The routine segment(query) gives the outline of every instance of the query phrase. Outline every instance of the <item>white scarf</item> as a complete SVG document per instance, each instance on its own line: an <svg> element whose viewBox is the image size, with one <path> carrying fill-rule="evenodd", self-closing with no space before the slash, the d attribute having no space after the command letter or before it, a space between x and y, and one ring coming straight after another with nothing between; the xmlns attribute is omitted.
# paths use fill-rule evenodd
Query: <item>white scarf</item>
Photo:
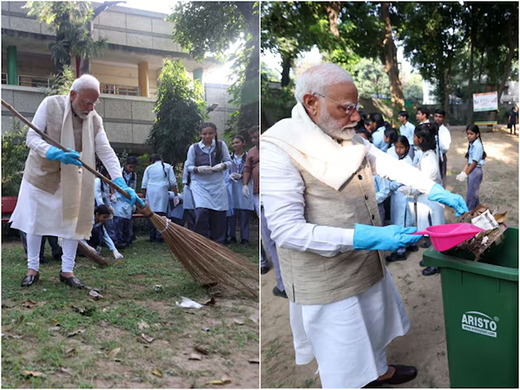
<svg viewBox="0 0 520 390"><path fill-rule="evenodd" d="M366 146L361 142L361 144L354 144L350 141L344 141L341 145L321 130L309 117L302 104L298 103L292 110L292 117L278 122L261 136L262 142L271 142L280 148L318 180L338 191L359 168L367 152Z"/></svg>
<svg viewBox="0 0 520 390"><path fill-rule="evenodd" d="M94 176L83 169L71 164L61 164L61 176L63 220L71 223L75 228L75 233L87 239L91 236L92 224L93 201L95 193L94 182ZM95 165L94 133L92 116L92 112L87 118L82 121L82 147L81 158L84 163L92 167ZM75 149L75 144L72 120L72 110L70 96L69 94L66 101L60 141L61 145L67 148Z"/></svg>

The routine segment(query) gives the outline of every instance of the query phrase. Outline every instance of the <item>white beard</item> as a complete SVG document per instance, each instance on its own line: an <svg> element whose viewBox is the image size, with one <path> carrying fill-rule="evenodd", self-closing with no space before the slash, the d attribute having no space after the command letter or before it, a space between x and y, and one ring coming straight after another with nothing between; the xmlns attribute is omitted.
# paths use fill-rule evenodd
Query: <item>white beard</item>
<svg viewBox="0 0 520 390"><path fill-rule="evenodd" d="M317 124L325 134L336 140L351 140L355 133L355 124L350 125L342 127L337 124L337 121L332 118L324 109L320 114L320 115L317 121Z"/></svg>

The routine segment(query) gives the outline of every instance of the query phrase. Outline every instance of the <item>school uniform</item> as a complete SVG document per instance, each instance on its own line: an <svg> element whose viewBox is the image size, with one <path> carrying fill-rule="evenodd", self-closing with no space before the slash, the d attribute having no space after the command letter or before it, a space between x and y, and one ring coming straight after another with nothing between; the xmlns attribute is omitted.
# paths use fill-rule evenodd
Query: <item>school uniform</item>
<svg viewBox="0 0 520 390"><path fill-rule="evenodd" d="M240 215L240 234L241 240L245 240L249 241L249 219L251 211L255 209L253 197L245 198L242 193L242 177L236 181L229 179L228 186L228 190L231 195L230 210L234 210L233 215L227 217L228 231L228 237L236 239L236 224L238 216ZM241 156L237 156L234 152L231 156L231 167L229 170L229 175L236 173L243 175L244 172L247 153L245 153ZM251 195L253 192L253 181L251 179L248 185Z"/></svg>
<svg viewBox="0 0 520 390"><path fill-rule="evenodd" d="M428 195L424 194L417 195L417 227L419 231L424 230L426 227L431 226L440 225L445 223L444 210L444 205L437 202L428 200ZM440 173L438 158L434 150L430 150L423 152L417 167L422 172L429 178L438 184L442 185L442 181Z"/></svg>
<svg viewBox="0 0 520 390"><path fill-rule="evenodd" d="M375 175L373 177L378 208L381 221L381 226L384 226L385 221L385 217L384 201L388 198L390 194L390 190L389 181L379 176Z"/></svg>
<svg viewBox="0 0 520 390"><path fill-rule="evenodd" d="M116 247L113 241L107 232L105 228L104 224L97 222L94 215L93 224L93 228L91 234L90 240L82 240L83 243L97 249L99 247L104 243L106 244L110 251L115 251Z"/></svg>
<svg viewBox="0 0 520 390"><path fill-rule="evenodd" d="M171 165L161 161L157 161L146 168L143 178L141 188L146 190L146 201L154 213L165 216L168 210L169 194L168 192L171 187L176 187L177 183L173 169ZM150 241L162 241L162 237L150 222Z"/></svg>
<svg viewBox="0 0 520 390"><path fill-rule="evenodd" d="M466 201L468 208L470 211L479 205L479 190L483 177L483 172L482 168L486 161L483 158L483 147L482 143L478 137L476 140L470 143L468 153L468 167L475 161L477 161L477 165L471 172L468 176L468 187Z"/></svg>
<svg viewBox="0 0 520 390"><path fill-rule="evenodd" d="M441 161L441 174L443 187L447 186L446 185L447 165L447 154L449 150L451 143L451 135L449 129L443 124L439 127L438 136L438 147L440 155Z"/></svg>
<svg viewBox="0 0 520 390"><path fill-rule="evenodd" d="M118 192L116 194L116 201L111 204L114 209L114 234L113 238L117 248L121 248L128 246L132 243L133 231L132 222L133 206L124 200L124 196ZM122 168L122 176L128 186L136 191L137 185L137 174L128 173Z"/></svg>
<svg viewBox="0 0 520 390"><path fill-rule="evenodd" d="M263 243L261 254L261 267L269 267L269 263L266 254L271 260L274 269L276 282L276 286L278 290L284 292L285 290L281 273L280 268L278 253L275 242L271 237L271 231L270 231L265 217L264 210L262 206L260 206L261 212L261 235Z"/></svg>
<svg viewBox="0 0 520 390"><path fill-rule="evenodd" d="M191 180L191 175L188 171L187 160L184 165L183 176L183 191L182 196L184 213L183 218L187 224L187 228L192 231L194 231L195 225L195 214L193 196L190 188Z"/></svg>
<svg viewBox="0 0 520 390"><path fill-rule="evenodd" d="M95 206L104 205L112 209L113 210L110 198L111 196L111 190L109 184L103 183L101 179L96 177L94 186L95 188ZM116 240L113 217L105 223L105 228L112 240Z"/></svg>
<svg viewBox="0 0 520 390"><path fill-rule="evenodd" d="M379 149L384 152L388 151L389 146L384 140L384 135L385 127L381 125L372 135L372 143Z"/></svg>
<svg viewBox="0 0 520 390"><path fill-rule="evenodd" d="M400 126L400 135L405 136L407 139L410 145L410 149L408 154L413 161L413 159L417 148L414 144L414 134L415 126L407 120L406 124Z"/></svg>
<svg viewBox="0 0 520 390"><path fill-rule="evenodd" d="M179 202L176 207L174 204L175 193L171 190L169 193L169 201L168 218L173 222L179 225L184 227L185 223L184 213L183 198L182 194L177 195Z"/></svg>
<svg viewBox="0 0 520 390"><path fill-rule="evenodd" d="M389 185L391 193L391 202L391 224L400 226L404 227L408 227L413 226L413 219L409 208L407 196L404 196L398 189L403 185L397 182L393 181ZM410 156L408 155L401 159L399 157L395 152L395 149L392 154L392 149L389 149L388 154L401 161L413 166L413 162Z"/></svg>
<svg viewBox="0 0 520 390"><path fill-rule="evenodd" d="M222 154L221 161L216 161L216 142L214 139L210 146L206 147L202 141L191 145L188 151L187 165L191 178L191 182L190 186L193 196L195 211L195 232L196 232L219 243L224 243L226 236L226 212L229 208L228 202L227 189L225 185L225 172L221 171L204 174L200 173L195 173L195 167L204 166L214 166L221 163L225 163L228 170L231 165L230 155L226 145L223 141L219 141Z"/></svg>

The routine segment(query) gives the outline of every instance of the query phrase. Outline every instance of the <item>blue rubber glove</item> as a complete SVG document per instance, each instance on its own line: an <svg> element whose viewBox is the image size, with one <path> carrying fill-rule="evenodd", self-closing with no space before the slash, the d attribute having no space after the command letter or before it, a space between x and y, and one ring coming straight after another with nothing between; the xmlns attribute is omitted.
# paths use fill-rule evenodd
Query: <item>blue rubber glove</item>
<svg viewBox="0 0 520 390"><path fill-rule="evenodd" d="M464 213L469 211L467 207L466 203L461 195L454 194L446 190L439 184L435 184L432 188L429 194L428 199L429 200L438 202L454 208L456 212L456 216L460 216Z"/></svg>
<svg viewBox="0 0 520 390"><path fill-rule="evenodd" d="M418 242L423 237L420 235L410 235L418 230L414 227L405 228L395 225L391 225L383 227L359 224L356 224L354 231L354 250L386 250L394 252L398 249L412 245Z"/></svg>
<svg viewBox="0 0 520 390"><path fill-rule="evenodd" d="M137 196L136 192L132 188L128 186L124 179L121 177L119 177L115 179L114 178L113 183L117 185L126 191L131 197L131 199L129 199L124 196L121 196L124 200L132 205L134 205L137 201L141 207L145 207L145 205L143 201Z"/></svg>
<svg viewBox="0 0 520 390"><path fill-rule="evenodd" d="M53 161L59 161L64 164L73 164L78 166L82 166L82 163L78 159L80 156L80 154L72 149L68 148L69 152L65 152L58 148L53 146L51 146L48 150L46 154L46 159Z"/></svg>

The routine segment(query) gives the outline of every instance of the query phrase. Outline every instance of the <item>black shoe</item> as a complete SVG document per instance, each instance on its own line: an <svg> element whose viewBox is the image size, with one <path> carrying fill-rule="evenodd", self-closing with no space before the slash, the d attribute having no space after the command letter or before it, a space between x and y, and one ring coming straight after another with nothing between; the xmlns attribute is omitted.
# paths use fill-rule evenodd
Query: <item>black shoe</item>
<svg viewBox="0 0 520 390"><path fill-rule="evenodd" d="M66 284L71 287L78 288L80 289L85 287L85 286L80 279L75 276L71 277L64 277L60 271L60 282L64 282Z"/></svg>
<svg viewBox="0 0 520 390"><path fill-rule="evenodd" d="M407 259L406 253L400 254L396 252L394 252L389 255L390 256L386 256L386 261L389 263L398 261L402 261Z"/></svg>
<svg viewBox="0 0 520 390"><path fill-rule="evenodd" d="M249 241L244 239L242 239L240 244L243 245L248 245L249 243Z"/></svg>
<svg viewBox="0 0 520 390"><path fill-rule="evenodd" d="M386 384L395 385L405 383L412 380L416 378L417 374L417 370L414 366L392 365L395 369L393 376L387 379L383 380L376 380L371 382L364 386L364 388L368 388L379 387Z"/></svg>
<svg viewBox="0 0 520 390"><path fill-rule="evenodd" d="M40 257L39 261L41 265L42 264L47 264L51 261L48 260L44 257Z"/></svg>
<svg viewBox="0 0 520 390"><path fill-rule="evenodd" d="M236 237L232 237L226 242L229 244L236 244L237 242Z"/></svg>
<svg viewBox="0 0 520 390"><path fill-rule="evenodd" d="M266 267L261 267L261 273L262 275L268 273L270 269L268 268L270 267L264 266Z"/></svg>
<svg viewBox="0 0 520 390"><path fill-rule="evenodd" d="M419 264L421 267L427 267L424 262L424 260L421 260Z"/></svg>
<svg viewBox="0 0 520 390"><path fill-rule="evenodd" d="M436 267L425 267L427 268L423 269L422 274L425 276L431 276L436 274L439 273L439 269Z"/></svg>
<svg viewBox="0 0 520 390"><path fill-rule="evenodd" d="M408 250L412 252L417 252L419 249L417 245L412 245L406 248L408 249Z"/></svg>
<svg viewBox="0 0 520 390"><path fill-rule="evenodd" d="M280 290L275 286L273 290L273 295L283 298L288 299L288 297L285 291L282 291Z"/></svg>
<svg viewBox="0 0 520 390"><path fill-rule="evenodd" d="M28 287L35 283L39 280L39 272L35 275L26 275L23 279L21 283L21 287Z"/></svg>

